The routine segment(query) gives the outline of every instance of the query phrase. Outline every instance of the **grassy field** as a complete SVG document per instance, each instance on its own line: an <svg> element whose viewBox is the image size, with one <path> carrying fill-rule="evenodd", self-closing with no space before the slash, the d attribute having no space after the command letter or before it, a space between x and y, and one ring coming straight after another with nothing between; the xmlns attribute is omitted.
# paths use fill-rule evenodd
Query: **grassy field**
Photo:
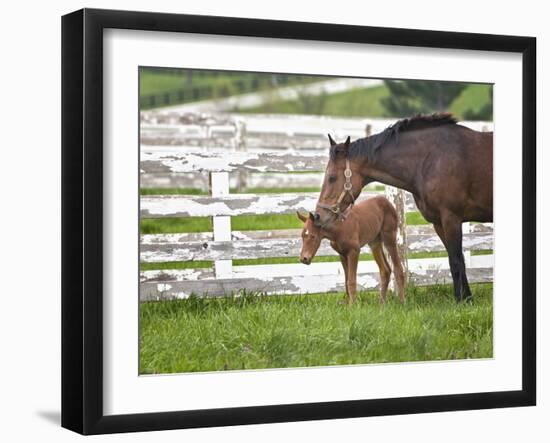
<svg viewBox="0 0 550 443"><path fill-rule="evenodd" d="M246 72L217 71L155 68L142 68L140 72L140 98L144 99L151 96L173 95L180 91L184 91L187 95L181 99L173 97L169 104L182 103L199 100L205 100L258 91L271 90L280 86L285 86L297 84L303 84L325 80L325 77L314 76L265 74L261 73ZM197 98L192 92L200 93ZM160 103L165 106L168 103Z"/></svg>
<svg viewBox="0 0 550 443"><path fill-rule="evenodd" d="M300 100L281 101L257 107L238 111L244 113L260 113L299 114L303 113L347 117L392 117L382 105L380 100L389 96L389 89L384 85L370 88L353 90L325 96L309 97L307 103ZM478 110L487 103L491 86L471 84L449 105L449 111L461 120L466 111L470 109ZM307 105L308 109L303 108Z"/></svg>
<svg viewBox="0 0 550 443"><path fill-rule="evenodd" d="M212 299L192 297L186 300L144 303L140 310L140 374L146 374L338 365L479 358L491 358L493 353L492 284L472 285L475 303L456 305L449 286L437 285L423 288L409 287L406 304L402 306L393 298L384 306L379 305L377 292L362 293L358 303L350 308L339 304L342 294L319 294L291 296L269 296L253 295Z"/></svg>
<svg viewBox="0 0 550 443"><path fill-rule="evenodd" d="M270 103L257 107L239 110L239 112L252 114L257 113L292 114L318 114L344 117L357 116L384 117L388 115L381 103L379 99L389 96L389 91L384 85L370 88L353 90L334 94L308 97L308 101L300 100L289 100Z"/></svg>

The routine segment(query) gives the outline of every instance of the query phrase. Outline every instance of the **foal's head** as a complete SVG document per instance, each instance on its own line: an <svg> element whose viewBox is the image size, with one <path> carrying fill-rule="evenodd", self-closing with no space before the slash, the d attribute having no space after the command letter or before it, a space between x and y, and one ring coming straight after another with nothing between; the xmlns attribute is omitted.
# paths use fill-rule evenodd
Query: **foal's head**
<svg viewBox="0 0 550 443"><path fill-rule="evenodd" d="M304 223L304 225L301 236L302 236L302 247L300 255L300 261L308 266L314 257L320 245L322 239L320 226L316 226L317 219L319 218L319 214L310 212L308 215L304 215L297 211L298 218Z"/></svg>
<svg viewBox="0 0 550 443"><path fill-rule="evenodd" d="M336 143L329 134L330 148L330 154L316 210L319 216L315 224L324 226L344 212L359 194L363 186L362 179L353 161L349 159L350 139L349 135L344 143Z"/></svg>

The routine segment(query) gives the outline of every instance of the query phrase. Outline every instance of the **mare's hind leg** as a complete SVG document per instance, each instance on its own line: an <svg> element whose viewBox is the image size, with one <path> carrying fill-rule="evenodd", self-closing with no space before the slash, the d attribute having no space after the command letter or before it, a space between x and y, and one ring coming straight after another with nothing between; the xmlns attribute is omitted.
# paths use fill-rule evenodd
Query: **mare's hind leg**
<svg viewBox="0 0 550 443"><path fill-rule="evenodd" d="M382 244L381 242L377 242L371 245L370 245L373 256L376 262L379 269L380 279L380 303L384 304L386 300L387 290L390 280L391 272L391 268L388 263L383 250Z"/></svg>
<svg viewBox="0 0 550 443"><path fill-rule="evenodd" d="M462 249L462 221L457 217L452 214L446 214L442 217L445 241L444 242L448 253L456 301L472 301L472 297L467 278L463 252Z"/></svg>
<svg viewBox="0 0 550 443"><path fill-rule="evenodd" d="M446 249L447 247L445 233L442 225L441 224L433 223L434 229L438 235L442 242L445 247Z"/></svg>
<svg viewBox="0 0 550 443"><path fill-rule="evenodd" d="M396 239L396 233L394 232L386 233L388 232L382 232L382 239L387 251L390 256L393 265L393 269L395 277L396 282L397 290L401 303L405 303L405 276L401 259L398 251Z"/></svg>

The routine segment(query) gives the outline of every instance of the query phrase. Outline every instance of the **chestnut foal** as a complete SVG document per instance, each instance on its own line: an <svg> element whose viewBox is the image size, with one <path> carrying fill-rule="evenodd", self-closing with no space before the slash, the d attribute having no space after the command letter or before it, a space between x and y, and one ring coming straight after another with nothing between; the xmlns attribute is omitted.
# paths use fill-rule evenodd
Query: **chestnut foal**
<svg viewBox="0 0 550 443"><path fill-rule="evenodd" d="M361 247L368 243L378 267L380 275L380 301L384 304L392 270L382 249L384 245L392 260L396 279L397 290L401 303L405 302L404 273L396 243L396 237L398 222L397 212L391 203L385 198L380 195L350 206L341 217L337 218L327 225L318 225L319 214L310 212L308 216L297 212L297 216L305 223L302 232L303 244L299 260L306 265L310 264L324 238L330 240L331 247L339 254L345 275L345 284L348 304L352 304L356 301L357 285L357 268Z"/></svg>

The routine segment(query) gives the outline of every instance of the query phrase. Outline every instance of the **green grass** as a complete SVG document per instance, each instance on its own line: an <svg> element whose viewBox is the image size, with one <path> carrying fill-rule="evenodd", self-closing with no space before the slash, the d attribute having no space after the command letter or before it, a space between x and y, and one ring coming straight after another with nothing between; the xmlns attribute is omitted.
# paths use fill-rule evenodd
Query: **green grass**
<svg viewBox="0 0 550 443"><path fill-rule="evenodd" d="M185 77L175 75L168 73L158 72L154 73L144 70L142 70L140 74L140 95L148 95L161 93L170 91L180 89L186 86L186 81Z"/></svg>
<svg viewBox="0 0 550 443"><path fill-rule="evenodd" d="M172 233L187 232L212 232L212 223L210 217L193 217L179 218L175 217L173 218L160 218L142 219L140 226L142 234ZM243 230L261 230L282 229L301 228L302 222L293 214L284 214L280 215L247 215L231 217L231 222L232 230L242 231Z"/></svg>
<svg viewBox="0 0 550 443"><path fill-rule="evenodd" d="M191 85L187 76L188 70L180 70L182 71L157 69L153 71L149 69L145 69L140 71L140 96L144 96L162 93L169 93L184 88L206 86L210 86L214 87L230 85L233 81L238 80L248 81L254 76L261 77L261 74L255 74L243 73L239 75L232 73L200 71L194 70ZM264 79L263 83L266 83Z"/></svg>
<svg viewBox="0 0 550 443"><path fill-rule="evenodd" d="M423 288L412 287L408 289L406 305L402 306L392 297L385 306L379 306L377 293L361 293L357 304L350 308L337 303L344 294L326 294L282 296L245 295L241 297L232 297L208 299L193 297L185 300L143 303L140 307L140 374L146 374L318 366L479 358L491 358L493 354L493 331L492 284L472 285L474 303L457 305L453 299L451 286L436 285Z"/></svg>
<svg viewBox="0 0 550 443"><path fill-rule="evenodd" d="M212 232L212 224L211 217L168 217L166 218L142 218L140 221L140 230L141 234L181 233L186 232L192 233L199 232Z"/></svg>
<svg viewBox="0 0 550 443"><path fill-rule="evenodd" d="M150 270L184 269L205 268L212 267L213 261L185 261L180 262L141 263L139 268L143 271ZM278 258L237 259L232 260L234 266L256 265L273 264L294 264L299 262L299 257L280 257ZM409 253L407 256L408 259L434 258L447 256L447 252L425 252ZM319 256L314 258L314 262L339 262L339 257L335 256ZM373 255L366 253L360 255L359 260L364 261L373 260ZM471 255L485 255L492 254L492 251L475 251Z"/></svg>
<svg viewBox="0 0 550 443"><path fill-rule="evenodd" d="M208 191L197 188L187 188L181 187L183 188L140 188L140 195L146 196L153 195L208 195Z"/></svg>
<svg viewBox="0 0 550 443"><path fill-rule="evenodd" d="M142 234L178 233L183 232L212 232L212 223L210 217L173 217L171 218L161 218L141 219L140 228ZM286 229L301 228L304 224L293 214L282 214L278 215L244 215L231 217L231 222L232 230L240 231L257 230L265 230ZM422 217L420 213L414 212L406 214L407 224L412 225L427 224L426 220Z"/></svg>
<svg viewBox="0 0 550 443"><path fill-rule="evenodd" d="M414 211L416 212L407 212L405 216L406 220L407 225L423 225L428 224L428 223L419 211Z"/></svg>
<svg viewBox="0 0 550 443"><path fill-rule="evenodd" d="M204 261L197 260L193 261L171 262L159 262L155 263L141 262L140 265L140 271L161 270L170 270L187 269L206 268L210 268L214 265L212 261Z"/></svg>

